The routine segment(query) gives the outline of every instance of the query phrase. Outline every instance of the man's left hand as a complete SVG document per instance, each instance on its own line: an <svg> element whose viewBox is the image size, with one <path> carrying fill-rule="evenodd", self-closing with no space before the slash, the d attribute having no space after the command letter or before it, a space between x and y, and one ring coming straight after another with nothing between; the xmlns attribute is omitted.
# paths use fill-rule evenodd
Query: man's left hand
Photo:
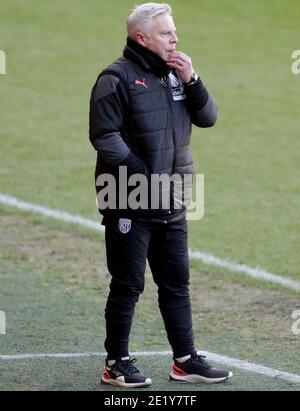
<svg viewBox="0 0 300 411"><path fill-rule="evenodd" d="M194 72L194 70L192 64L192 59L184 53L179 51L175 51L169 54L167 63L170 68L178 71L180 77L182 82L185 83L191 82L190 81Z"/></svg>

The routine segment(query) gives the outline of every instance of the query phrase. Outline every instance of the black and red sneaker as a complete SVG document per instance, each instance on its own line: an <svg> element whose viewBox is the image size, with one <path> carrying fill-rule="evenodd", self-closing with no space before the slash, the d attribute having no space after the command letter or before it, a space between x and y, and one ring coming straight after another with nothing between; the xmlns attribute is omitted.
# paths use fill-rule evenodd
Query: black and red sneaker
<svg viewBox="0 0 300 411"><path fill-rule="evenodd" d="M132 388L147 387L152 385L151 379L141 375L137 368L132 365L136 362L136 358L131 360L129 359L125 359L117 360L112 366L108 366L108 361L106 361L106 365L104 368L101 378L101 382L105 384L109 384L114 386L126 388Z"/></svg>
<svg viewBox="0 0 300 411"><path fill-rule="evenodd" d="M170 382L189 383L219 383L227 380L233 377L233 373L228 371L224 371L218 370L209 365L204 356L195 353L191 355L191 358L182 363L175 360L172 367L172 371L170 375Z"/></svg>

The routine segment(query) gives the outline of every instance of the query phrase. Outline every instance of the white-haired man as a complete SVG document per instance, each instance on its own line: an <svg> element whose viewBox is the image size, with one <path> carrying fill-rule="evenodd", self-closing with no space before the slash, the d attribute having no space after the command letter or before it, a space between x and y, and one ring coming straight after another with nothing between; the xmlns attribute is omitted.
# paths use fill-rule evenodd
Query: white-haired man
<svg viewBox="0 0 300 411"><path fill-rule="evenodd" d="M170 6L166 4L148 3L135 8L127 21L128 36L127 43L122 56L100 74L92 91L90 107L90 140L97 152L96 181L99 210L103 217L103 224L106 228L106 244L108 268L112 278L106 308L106 337L105 346L107 353L106 365L101 378L101 382L122 387L143 387L151 385L151 378L142 375L134 365L135 360L129 357L129 338L135 306L144 288L145 266L148 259L154 280L157 285L159 306L169 341L173 351L174 361L170 376L171 382L222 382L233 376L231 372L214 369L195 351L189 290L189 271L188 238L186 215L186 203L182 201L182 207L178 207L175 188L169 190L169 207L164 207L160 201L158 207L153 207L153 197L160 197L161 191L145 189L138 193L148 200L147 204L141 202L139 207L131 207L129 199L134 193L129 188L126 200L120 194L124 188L124 169L129 179L137 175L142 177L151 184L154 175L178 176L182 178L193 175L193 163L189 148L192 123L199 127L212 127L216 122L217 110L213 99L194 70L191 58L184 53L176 50L178 40ZM103 175L115 177L114 193L110 192L104 182ZM113 196L114 201L106 202L108 196Z"/></svg>

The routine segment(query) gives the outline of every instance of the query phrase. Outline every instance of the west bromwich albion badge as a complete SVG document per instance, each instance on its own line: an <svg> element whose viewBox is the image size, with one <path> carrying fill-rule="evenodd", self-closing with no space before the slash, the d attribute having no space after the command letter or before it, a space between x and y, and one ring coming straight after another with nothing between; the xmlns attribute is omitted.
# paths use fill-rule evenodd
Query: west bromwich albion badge
<svg viewBox="0 0 300 411"><path fill-rule="evenodd" d="M123 234L127 234L131 229L131 220L125 219L119 219L119 231Z"/></svg>

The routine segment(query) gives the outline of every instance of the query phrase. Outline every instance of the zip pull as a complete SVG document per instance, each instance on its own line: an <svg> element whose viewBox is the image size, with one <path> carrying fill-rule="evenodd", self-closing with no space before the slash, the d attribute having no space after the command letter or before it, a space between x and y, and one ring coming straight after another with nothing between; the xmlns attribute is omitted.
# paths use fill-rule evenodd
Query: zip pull
<svg viewBox="0 0 300 411"><path fill-rule="evenodd" d="M168 86L167 81L167 77L161 77L161 81L160 81L163 87L167 87Z"/></svg>

